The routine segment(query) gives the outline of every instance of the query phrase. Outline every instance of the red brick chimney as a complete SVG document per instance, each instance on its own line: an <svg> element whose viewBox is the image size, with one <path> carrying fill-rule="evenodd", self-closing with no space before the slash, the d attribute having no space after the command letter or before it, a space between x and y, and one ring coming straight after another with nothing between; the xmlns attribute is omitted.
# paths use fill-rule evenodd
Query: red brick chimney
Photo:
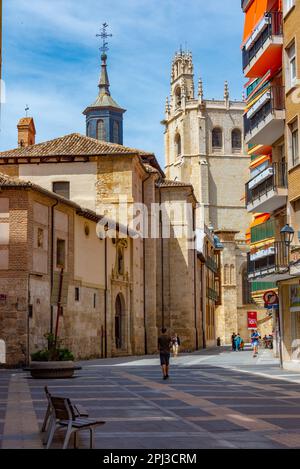
<svg viewBox="0 0 300 469"><path fill-rule="evenodd" d="M30 117L20 118L17 128L18 128L18 146L21 147L27 147L35 144L35 138L36 132L34 123L34 119Z"/></svg>

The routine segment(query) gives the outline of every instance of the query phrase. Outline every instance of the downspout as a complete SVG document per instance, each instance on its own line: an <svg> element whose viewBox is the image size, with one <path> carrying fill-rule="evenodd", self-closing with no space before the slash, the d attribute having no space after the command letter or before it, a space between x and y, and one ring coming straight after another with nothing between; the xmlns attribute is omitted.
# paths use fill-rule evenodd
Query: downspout
<svg viewBox="0 0 300 469"><path fill-rule="evenodd" d="M107 357L107 289L108 285L107 278L107 256L108 258L107 251L107 236L105 235L105 257L104 261L105 281L105 286L104 305L104 336L105 344L104 355L106 359Z"/></svg>
<svg viewBox="0 0 300 469"><path fill-rule="evenodd" d="M163 262L164 252L163 239L162 235L163 233L162 226L162 222L161 201L161 188L159 188L159 208L160 206L159 215L159 228L161 244L161 253L160 251L161 257L161 297L162 317L162 328L166 327L165 326L165 314L164 293L164 273Z"/></svg>
<svg viewBox="0 0 300 469"><path fill-rule="evenodd" d="M146 251L145 246L146 240L144 235L143 238L143 304L144 326L144 351L146 356L148 354L147 339L147 330L146 311L146 276L145 269L146 265L145 258L145 253ZM148 181L151 176L151 174L150 173L146 179L142 181L142 201L144 207L145 191L145 182ZM147 224L148 222L148 217L147 219Z"/></svg>
<svg viewBox="0 0 300 469"><path fill-rule="evenodd" d="M194 317L195 325L194 323L195 328L196 338L195 343L196 349L197 351L199 346L198 339L197 316L197 266L197 254L196 245L194 248ZM195 207L193 210L193 234L195 234Z"/></svg>
<svg viewBox="0 0 300 469"><path fill-rule="evenodd" d="M53 260L54 252L54 210L57 205L58 205L59 201L57 199L55 203L51 207L51 237L50 250L51 248L50 257L50 298L52 293L54 281L54 258ZM53 331L53 304L49 307L51 308L50 319L50 332L52 335Z"/></svg>

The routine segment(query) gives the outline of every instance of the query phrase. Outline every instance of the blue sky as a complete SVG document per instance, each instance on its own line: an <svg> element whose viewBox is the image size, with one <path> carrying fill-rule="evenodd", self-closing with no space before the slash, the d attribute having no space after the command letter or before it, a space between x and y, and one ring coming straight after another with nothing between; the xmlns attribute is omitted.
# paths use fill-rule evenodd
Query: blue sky
<svg viewBox="0 0 300 469"><path fill-rule="evenodd" d="M181 44L193 53L196 84L200 74L203 79L205 98L222 98L225 78L229 81L231 98L241 99L243 87L240 46L243 26L243 16L239 0L29 0L4 0L3 63L3 76L6 86L6 102L2 107L0 142L0 151L17 147L16 126L18 119L25 114L25 105L30 104L30 115L34 116L37 132L37 142L43 141L74 132L85 134L85 121L82 112L86 106L95 100L98 90L97 86L100 70L100 60L99 43L95 36L104 21L108 22L112 33L108 62L112 96L127 111L124 117L124 144L130 146L155 152L162 165L164 159L163 128L160 122L164 116L165 99L170 90L170 72L172 57Z"/></svg>

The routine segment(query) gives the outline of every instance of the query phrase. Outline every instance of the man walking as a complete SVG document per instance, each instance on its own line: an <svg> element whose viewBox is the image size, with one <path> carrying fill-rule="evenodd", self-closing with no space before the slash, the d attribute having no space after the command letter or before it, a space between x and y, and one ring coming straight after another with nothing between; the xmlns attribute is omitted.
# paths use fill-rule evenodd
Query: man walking
<svg viewBox="0 0 300 469"><path fill-rule="evenodd" d="M158 347L160 355L160 361L162 369L163 375L163 379L165 380L169 378L169 365L170 357L171 337L167 334L167 330L166 328L162 328L162 334L158 339Z"/></svg>
<svg viewBox="0 0 300 469"><path fill-rule="evenodd" d="M258 353L259 341L260 337L261 339L260 335L257 330L252 330L251 338L251 342L253 349L253 356L254 358L257 357Z"/></svg>

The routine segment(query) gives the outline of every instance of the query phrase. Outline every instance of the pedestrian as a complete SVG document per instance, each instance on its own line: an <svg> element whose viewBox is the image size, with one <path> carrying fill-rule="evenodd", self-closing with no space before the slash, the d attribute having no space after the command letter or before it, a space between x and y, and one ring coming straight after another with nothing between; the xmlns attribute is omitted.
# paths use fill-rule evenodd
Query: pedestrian
<svg viewBox="0 0 300 469"><path fill-rule="evenodd" d="M235 332L233 332L231 337L232 345L232 351L235 351L236 350L235 339L236 335Z"/></svg>
<svg viewBox="0 0 300 469"><path fill-rule="evenodd" d="M178 335L175 332L171 339L172 349L174 358L175 357L177 357L179 349L180 344L180 340Z"/></svg>
<svg viewBox="0 0 300 469"><path fill-rule="evenodd" d="M245 344L243 338L241 338L240 350L243 351L244 351L244 348Z"/></svg>
<svg viewBox="0 0 300 469"><path fill-rule="evenodd" d="M234 339L235 343L235 351L238 351L236 352L240 351L241 344L242 340L240 335L238 332Z"/></svg>
<svg viewBox="0 0 300 469"><path fill-rule="evenodd" d="M251 335L251 344L253 348L253 357L257 357L258 354L259 340L261 337L257 330L254 330L253 328Z"/></svg>
<svg viewBox="0 0 300 469"><path fill-rule="evenodd" d="M163 375L163 379L165 380L169 378L169 365L170 359L171 337L167 334L167 330L166 328L162 328L161 333L162 331L162 335L159 336L158 341L158 347L160 355L160 362L162 370Z"/></svg>

